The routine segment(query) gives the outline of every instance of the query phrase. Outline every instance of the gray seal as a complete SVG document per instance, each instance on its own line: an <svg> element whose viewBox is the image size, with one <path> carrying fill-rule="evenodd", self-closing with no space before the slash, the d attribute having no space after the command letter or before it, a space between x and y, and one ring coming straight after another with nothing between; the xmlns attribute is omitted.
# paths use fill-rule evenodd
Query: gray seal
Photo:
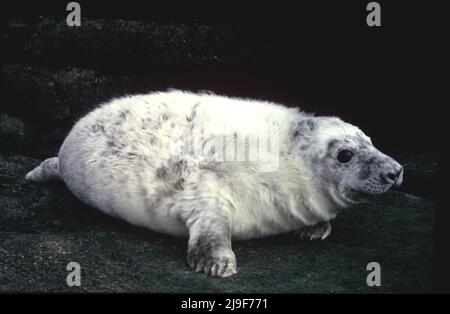
<svg viewBox="0 0 450 314"><path fill-rule="evenodd" d="M85 116L74 125L61 147L58 156L50 158L26 175L27 180L34 181L63 180L69 189L82 201L110 215L157 232L188 237L188 265L195 271L225 278L237 272L236 258L232 248L232 239L247 239L294 231L309 239L325 239L331 232L330 221L344 208L370 200L402 182L403 170L400 164L374 147L370 139L358 128L335 117L318 117L271 102L218 96L211 93L197 94L173 90L172 91L122 97L102 105ZM267 139L271 139L271 145L264 146Z"/></svg>

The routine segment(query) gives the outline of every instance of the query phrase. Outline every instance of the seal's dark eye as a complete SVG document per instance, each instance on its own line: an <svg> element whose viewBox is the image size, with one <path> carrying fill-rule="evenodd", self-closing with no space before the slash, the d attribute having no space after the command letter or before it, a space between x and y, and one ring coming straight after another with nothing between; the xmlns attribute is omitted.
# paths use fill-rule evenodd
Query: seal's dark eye
<svg viewBox="0 0 450 314"><path fill-rule="evenodd" d="M344 149L339 152L337 156L337 160L341 163L345 163L349 162L352 158L353 157L353 153L351 151L347 150Z"/></svg>

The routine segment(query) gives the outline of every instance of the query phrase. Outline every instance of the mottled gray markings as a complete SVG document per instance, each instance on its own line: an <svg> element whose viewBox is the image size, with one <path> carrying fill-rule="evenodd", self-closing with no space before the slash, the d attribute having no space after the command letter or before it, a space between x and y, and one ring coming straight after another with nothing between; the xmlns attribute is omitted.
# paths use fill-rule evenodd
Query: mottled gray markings
<svg viewBox="0 0 450 314"><path fill-rule="evenodd" d="M175 173L180 175L184 172L187 167L187 161L183 160L180 160L174 164L173 169Z"/></svg>
<svg viewBox="0 0 450 314"><path fill-rule="evenodd" d="M183 190L184 188L184 181L186 181L182 178L178 180L174 185L174 189L179 190Z"/></svg>
<svg viewBox="0 0 450 314"><path fill-rule="evenodd" d="M127 110L122 110L119 114L118 118L120 119L116 120L114 124L118 126L124 123L127 117L127 116L130 112L130 111L126 109Z"/></svg>
<svg viewBox="0 0 450 314"><path fill-rule="evenodd" d="M96 132L101 132L105 133L105 129L103 124L98 123L91 126L91 131L95 133Z"/></svg>
<svg viewBox="0 0 450 314"><path fill-rule="evenodd" d="M329 142L327 148L328 146L328 151L330 151L340 142L336 139L334 139Z"/></svg>
<svg viewBox="0 0 450 314"><path fill-rule="evenodd" d="M297 137L301 135L304 136L308 133L314 131L316 127L316 126L315 122L311 119L309 117L298 122L294 129L293 133L293 137Z"/></svg>
<svg viewBox="0 0 450 314"><path fill-rule="evenodd" d="M192 122L195 119L196 115L197 111L196 113L197 108L200 103L198 101L193 107L190 116L187 116L186 119L188 122Z"/></svg>
<svg viewBox="0 0 450 314"><path fill-rule="evenodd" d="M305 144L307 145L302 145L300 146L300 150L304 150L303 151L308 149L309 147L309 145Z"/></svg>
<svg viewBox="0 0 450 314"><path fill-rule="evenodd" d="M127 115L131 112L128 110L125 110L121 111L119 115L121 119L126 119Z"/></svg>
<svg viewBox="0 0 450 314"><path fill-rule="evenodd" d="M165 166L161 167L156 170L156 174L158 178L162 179L166 178L168 174L168 170Z"/></svg>

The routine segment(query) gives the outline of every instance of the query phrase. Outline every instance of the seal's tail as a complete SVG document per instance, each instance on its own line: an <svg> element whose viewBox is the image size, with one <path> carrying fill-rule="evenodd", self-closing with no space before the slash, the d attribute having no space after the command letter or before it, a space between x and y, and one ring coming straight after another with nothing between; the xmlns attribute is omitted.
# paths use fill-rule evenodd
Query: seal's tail
<svg viewBox="0 0 450 314"><path fill-rule="evenodd" d="M37 167L28 173L25 177L25 179L31 181L42 182L54 180L61 180L59 169L59 164L58 157L53 157L45 160Z"/></svg>

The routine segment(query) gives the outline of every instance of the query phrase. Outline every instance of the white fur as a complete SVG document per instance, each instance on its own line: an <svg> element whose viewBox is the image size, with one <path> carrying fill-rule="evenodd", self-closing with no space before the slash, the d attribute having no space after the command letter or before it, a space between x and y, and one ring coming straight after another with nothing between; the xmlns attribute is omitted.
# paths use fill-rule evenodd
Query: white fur
<svg viewBox="0 0 450 314"><path fill-rule="evenodd" d="M49 158L25 176L32 181L62 179L78 198L108 214L155 231L180 236L189 236L187 260L191 269L226 278L237 272L235 255L231 248L231 239L246 239L297 230L307 239L325 239L331 232L331 221L340 209L365 201L372 196L382 194L402 181L403 169L396 161L377 150L360 129L334 117L316 117L269 102L176 91L119 98L101 106L77 122L63 143L58 157ZM266 160L261 153L268 138L261 137L271 132L269 156L277 162ZM225 152L224 160L214 159L221 151Z"/></svg>
<svg viewBox="0 0 450 314"><path fill-rule="evenodd" d="M271 102L224 97L208 94L196 94L179 91L165 92L119 98L101 106L77 122L62 145L59 156L59 168L61 177L74 194L82 200L106 213L123 219L131 223L157 231L180 236L188 236L186 222L194 211L201 210L202 201L219 200L225 203L231 217L232 237L238 239L245 239L290 231L322 221L328 221L336 215L336 205L315 175L308 163L292 153L293 144L289 129L298 118L310 116ZM173 153L173 147L182 147L192 135L187 119L195 109L195 125L204 129L211 135L255 134L262 128L272 124L280 127L279 170L272 172L261 172L259 162L223 162L212 170L204 167L206 163L201 156L190 156L189 166L182 171L183 189L179 190L174 189L174 182L180 178L170 170L165 181L155 175L160 168L171 169L174 163L184 157ZM357 128L343 132L346 127L340 119L331 119L329 131L321 133L320 140L326 141L342 133L357 132ZM123 144L120 148L120 153L108 153L108 142L111 138ZM126 118L117 126L119 112L127 110ZM101 125L102 131L92 132L94 125Z"/></svg>

